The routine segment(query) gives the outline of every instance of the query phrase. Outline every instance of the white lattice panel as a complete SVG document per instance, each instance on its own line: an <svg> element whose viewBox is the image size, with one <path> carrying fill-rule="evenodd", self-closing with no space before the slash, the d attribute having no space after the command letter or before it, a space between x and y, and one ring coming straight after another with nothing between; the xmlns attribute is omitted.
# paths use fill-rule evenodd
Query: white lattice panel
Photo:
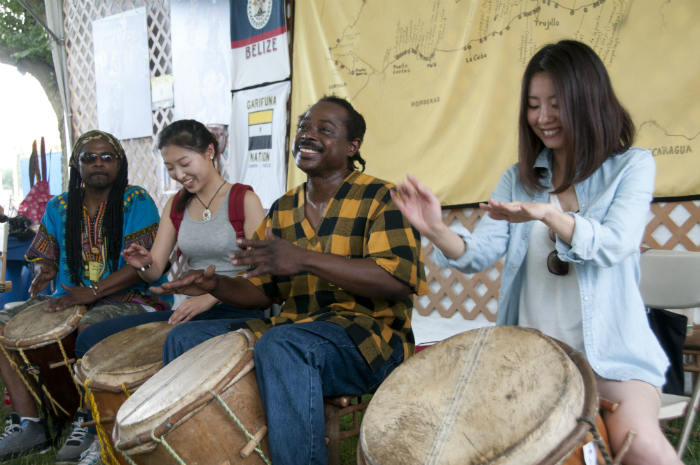
<svg viewBox="0 0 700 465"><path fill-rule="evenodd" d="M416 310L421 316L427 316L436 311L441 317L450 318L458 311L466 320L474 320L481 312L489 322L495 321L502 266L502 261L481 273L467 275L452 269L440 268L431 261L433 245L424 239L424 258L427 278L430 291L428 295L414 299ZM700 201L687 201L683 202L653 203L644 237L644 245L656 249L700 251ZM445 222L450 225L459 222L472 231L483 214L481 210L469 209L444 211Z"/></svg>

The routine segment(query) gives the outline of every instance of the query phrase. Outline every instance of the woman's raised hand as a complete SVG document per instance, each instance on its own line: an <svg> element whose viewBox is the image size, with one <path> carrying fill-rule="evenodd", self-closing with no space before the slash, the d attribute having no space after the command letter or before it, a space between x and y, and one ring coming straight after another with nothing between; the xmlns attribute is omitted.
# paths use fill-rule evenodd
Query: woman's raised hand
<svg viewBox="0 0 700 465"><path fill-rule="evenodd" d="M403 183L398 183L396 190L392 190L390 193L393 200L410 223L422 234L429 238L445 227L442 221L442 214L440 202L431 190L422 185L413 175L407 174L407 180Z"/></svg>
<svg viewBox="0 0 700 465"><path fill-rule="evenodd" d="M122 252L121 251L121 255L127 263L137 268L141 268L151 264L153 260L150 252L140 245L133 243Z"/></svg>

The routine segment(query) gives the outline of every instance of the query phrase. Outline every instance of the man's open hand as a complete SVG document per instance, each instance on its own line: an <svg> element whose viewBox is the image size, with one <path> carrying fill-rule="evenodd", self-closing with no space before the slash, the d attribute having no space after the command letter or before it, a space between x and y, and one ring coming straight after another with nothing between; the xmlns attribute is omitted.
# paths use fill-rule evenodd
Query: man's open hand
<svg viewBox="0 0 700 465"><path fill-rule="evenodd" d="M308 252L296 246L289 241L278 237L273 234L270 228L266 228L266 241L241 239L236 242L242 249L247 248L247 250L243 250L230 254L231 263L236 266L258 266L254 270L243 274L243 278L249 278L267 274L288 276L296 274L302 271L302 264Z"/></svg>
<svg viewBox="0 0 700 465"><path fill-rule="evenodd" d="M171 282L165 283L160 286L155 286L150 288L151 292L161 295L166 295L181 294L191 296L198 296L210 293L216 289L219 284L214 265L210 265L206 270L189 270L186 275L177 280Z"/></svg>

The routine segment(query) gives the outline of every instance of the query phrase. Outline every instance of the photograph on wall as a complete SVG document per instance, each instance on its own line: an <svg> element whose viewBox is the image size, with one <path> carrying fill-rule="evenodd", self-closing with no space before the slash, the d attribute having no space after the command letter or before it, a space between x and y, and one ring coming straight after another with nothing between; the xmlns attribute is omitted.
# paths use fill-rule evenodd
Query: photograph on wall
<svg viewBox="0 0 700 465"><path fill-rule="evenodd" d="M286 79L290 76L290 66L284 0L231 0L231 21L232 87L234 91L266 83L274 82Z"/></svg>
<svg viewBox="0 0 700 465"><path fill-rule="evenodd" d="M286 107L290 92L290 82L284 82L235 93L233 99L233 115L229 131L231 135L231 155L229 159L229 171L232 181L251 185L260 198L264 208L268 209L276 199L286 192L285 142L287 127L287 111Z"/></svg>
<svg viewBox="0 0 700 465"><path fill-rule="evenodd" d="M225 1L209 0L173 0L170 5L171 23L174 99L173 120L194 119L204 124L229 124L231 117L231 83L230 18L229 3Z"/></svg>
<svg viewBox="0 0 700 465"><path fill-rule="evenodd" d="M105 18L96 20L92 22L95 66L98 124L98 129L112 134L120 140L147 137L153 134L151 103L147 18L146 7L141 7Z"/></svg>

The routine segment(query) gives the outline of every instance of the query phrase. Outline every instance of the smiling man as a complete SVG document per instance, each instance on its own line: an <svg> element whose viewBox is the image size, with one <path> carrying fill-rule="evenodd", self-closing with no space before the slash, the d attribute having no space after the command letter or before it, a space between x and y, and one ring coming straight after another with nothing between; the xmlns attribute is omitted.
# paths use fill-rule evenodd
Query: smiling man
<svg viewBox="0 0 700 465"><path fill-rule="evenodd" d="M280 315L268 319L228 320L184 323L170 332L164 347L164 364L207 339L235 329L249 328L260 338L254 347L256 375L268 422L272 462L276 464L326 464L328 460L324 428L323 397L373 392L390 372L413 353L414 341L411 329L412 295L427 293L420 238L389 197L392 184L356 171L355 162L366 165L359 152L365 131L365 120L344 98L324 97L301 117L294 143L295 164L307 174L307 182L283 195L274 204L252 240L238 240L243 251L230 255L234 265L258 266L238 278L214 275L214 269L192 271L183 279L152 289L158 293L211 294L225 303L244 308L266 308L274 302L284 303Z"/></svg>
<svg viewBox="0 0 700 465"><path fill-rule="evenodd" d="M51 299L45 311L59 311L75 305L86 305L88 310L79 323L79 332L90 324L118 316L171 308L169 303L148 292L136 270L126 264L119 254L125 247L135 242L150 250L158 228L159 216L155 203L142 187L128 185L128 162L121 144L112 135L98 131L88 131L76 141L70 161L69 190L49 201L38 231L26 255L27 260L35 262L35 267L39 272L30 287L31 300L14 308L0 312L0 333L12 317L28 307L46 299ZM0 437L0 462L27 452L39 452L50 446L32 397L4 354L0 352L0 373L9 393L13 408L12 423ZM77 412L73 432L57 457L57 462L77 462L93 440L79 424L86 419L86 414ZM57 287L52 297L37 295L57 276Z"/></svg>

